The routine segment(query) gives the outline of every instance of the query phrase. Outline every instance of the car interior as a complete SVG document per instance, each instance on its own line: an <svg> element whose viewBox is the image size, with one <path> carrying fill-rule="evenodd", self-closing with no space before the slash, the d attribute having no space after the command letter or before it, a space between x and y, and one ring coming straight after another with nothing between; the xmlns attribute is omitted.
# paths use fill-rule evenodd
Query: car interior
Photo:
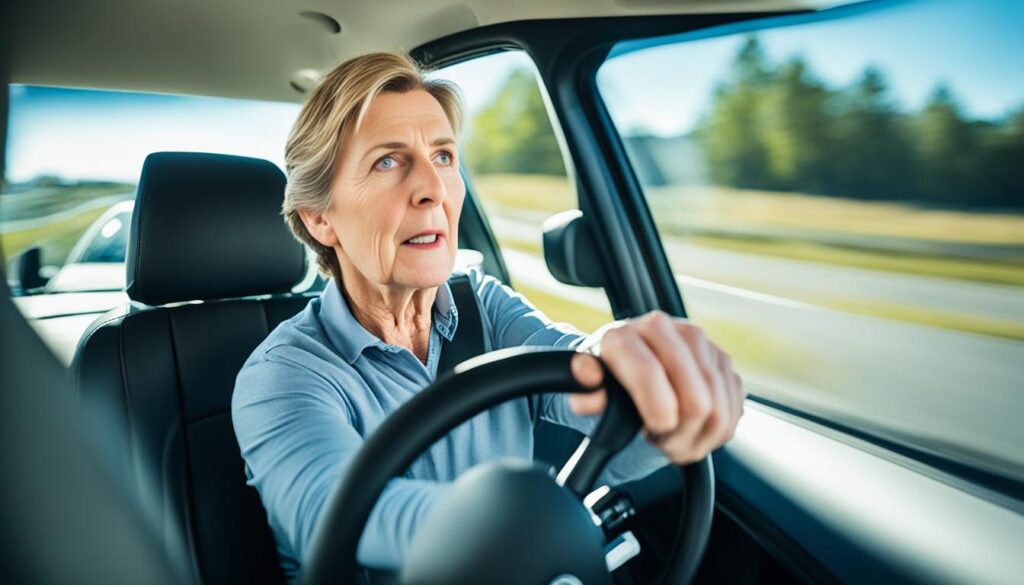
<svg viewBox="0 0 1024 585"><path fill-rule="evenodd" d="M152 152L138 171L138 187L129 225L121 291L63 291L64 309L33 319L35 297L0 283L0 411L4 428L1 493L4 582L280 583L283 574L259 493L247 484L229 413L236 373L250 353L278 324L299 312L324 286L280 216L286 175L273 160L210 152ZM668 38L856 18L894 3L807 0L530 2L293 2L141 3L111 0L84 3L61 0L49 3L13 2L0 9L0 78L7 84L120 90L302 103L318 72L372 49L407 49L420 62L437 69L515 48L533 62L579 204L543 224L544 267L560 284L600 291L617 319L660 309L681 318L692 314L630 152L600 94L597 70L627 42L656 44ZM602 561L628 532L637 551L608 577L616 583L1014 583L1024 574L1024 479L993 466L982 468L762 394L752 388L735 438L704 461L685 468L670 467L583 499L598 516L606 514ZM516 287L489 207L467 172L467 196L458 239L482 271ZM458 382L504 398L530 392L532 380L557 389L558 379L516 373L545 371L538 357L525 355L521 367L468 370ZM550 469L564 468L584 437L552 423L537 426L535 459ZM425 447L397 430L385 437L361 477L390 477L404 470L399 454ZM551 519L547 529L567 551L579 547L558 506L535 505L529 512ZM331 568L334 547L301 580L312 583L352 579L351 566ZM0 91L0 155L0 172L11 158L10 94ZM523 556L523 582L574 583L544 572L549 561ZM469 545L452 527L433 558ZM435 426L456 422L456 406L436 402L434 421ZM391 573L369 572L369 583L416 582ZM358 526L339 513L327 520L359 537ZM38 276L40 263L28 256L13 271ZM513 496L494 496L494 507L512 506ZM574 555L553 551L552 567Z"/></svg>

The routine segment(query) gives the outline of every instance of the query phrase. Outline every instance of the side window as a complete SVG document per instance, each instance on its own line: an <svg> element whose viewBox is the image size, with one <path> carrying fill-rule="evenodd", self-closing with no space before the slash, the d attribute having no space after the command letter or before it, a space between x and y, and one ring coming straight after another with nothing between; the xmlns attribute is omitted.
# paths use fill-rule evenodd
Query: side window
<svg viewBox="0 0 1024 585"><path fill-rule="evenodd" d="M9 89L10 103L7 180L0 198L0 244L7 260L9 281L15 294L94 293L120 291L125 288L124 261L136 187L144 158L150 153L163 150L217 152L266 158L283 166L284 141L300 106L222 99L11 85ZM59 298L47 304L49 313L75 312L79 309L61 310ZM119 301L115 298L106 304L113 306Z"/></svg>
<svg viewBox="0 0 1024 585"><path fill-rule="evenodd" d="M1008 1L934 0L892 3L837 11L834 19L771 22L739 34L735 28L619 46L598 73L599 88L639 178L690 315L731 350L752 393L992 473L1024 480L1024 431L1018 416L1024 409L1024 119L1024 72L1014 56L1024 53L1024 39L1015 26L1024 20L1022 4Z"/></svg>
<svg viewBox="0 0 1024 585"><path fill-rule="evenodd" d="M462 161L498 241L515 288L552 319L568 322L588 333L612 319L606 296L599 290L573 287L559 283L548 272L542 253L542 222L553 214L577 207L577 196L550 118L534 64L522 51L510 51L479 58L438 71L433 75L455 82L461 90L466 104L466 122L461 139Z"/></svg>

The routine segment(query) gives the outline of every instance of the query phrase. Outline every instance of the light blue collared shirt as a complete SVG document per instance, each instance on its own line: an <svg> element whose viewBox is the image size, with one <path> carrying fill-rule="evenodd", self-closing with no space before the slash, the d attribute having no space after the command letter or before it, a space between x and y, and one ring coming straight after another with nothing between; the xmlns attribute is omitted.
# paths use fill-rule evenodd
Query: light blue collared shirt
<svg viewBox="0 0 1024 585"><path fill-rule="evenodd" d="M315 524L332 489L366 438L385 418L436 378L442 338L451 341L459 320L448 284L439 288L434 305L426 365L406 348L387 344L366 330L354 317L333 279L321 296L311 301L303 311L278 326L255 350L238 373L232 403L232 417L250 485L258 490L267 513L286 576L292 579L308 549ZM477 464L502 457L533 458L533 423L530 401L522 399L500 405L459 426L417 460L403 477L392 480L373 509L358 549L357 560L366 567L400 569L417 525L446 485ZM473 269L468 275L479 302L487 350L524 346L577 347L586 337L569 325L553 323L522 296L493 278ZM610 464L602 479L614 483L641 476L667 463L659 452L639 439ZM589 433L596 419L572 415L563 393L540 397L541 417Z"/></svg>

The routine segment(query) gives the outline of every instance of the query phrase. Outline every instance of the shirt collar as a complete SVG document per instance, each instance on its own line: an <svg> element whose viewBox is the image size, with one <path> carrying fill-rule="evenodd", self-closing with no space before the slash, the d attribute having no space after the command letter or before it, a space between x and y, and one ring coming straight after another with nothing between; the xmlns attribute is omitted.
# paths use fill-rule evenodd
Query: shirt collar
<svg viewBox="0 0 1024 585"><path fill-rule="evenodd" d="M367 347L375 347L392 353L402 348L387 344L364 328L352 314L347 302L336 281L332 277L320 297L321 305L318 317L329 340L346 362L353 364ZM458 322L458 313L449 284L445 282L437 291L432 314L432 327L448 342L453 338Z"/></svg>

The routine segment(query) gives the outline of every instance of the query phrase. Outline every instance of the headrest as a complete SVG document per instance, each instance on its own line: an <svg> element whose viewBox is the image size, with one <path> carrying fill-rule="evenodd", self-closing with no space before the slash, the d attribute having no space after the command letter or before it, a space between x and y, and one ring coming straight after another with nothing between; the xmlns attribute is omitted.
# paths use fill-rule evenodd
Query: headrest
<svg viewBox="0 0 1024 585"><path fill-rule="evenodd" d="M287 292L304 276L306 269L304 248L291 234L280 214L286 180L281 170L269 161L252 158L200 153L163 152L150 154L144 162L132 221L126 266L129 298L152 306L183 301L215 299Z"/></svg>

